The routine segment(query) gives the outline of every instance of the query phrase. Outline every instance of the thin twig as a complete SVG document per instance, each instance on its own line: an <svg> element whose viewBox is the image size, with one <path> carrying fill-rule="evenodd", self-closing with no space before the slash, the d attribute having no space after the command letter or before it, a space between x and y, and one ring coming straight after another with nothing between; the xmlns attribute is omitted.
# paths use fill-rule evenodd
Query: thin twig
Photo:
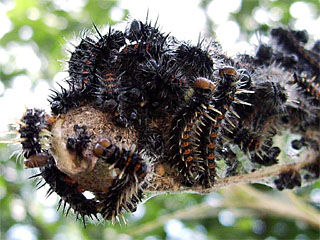
<svg viewBox="0 0 320 240"><path fill-rule="evenodd" d="M171 185L166 184L169 182L174 182L169 176L163 177L156 176L158 177L152 181L154 183L146 191L155 192L155 188L152 186L156 185L156 192L159 193L163 192L170 193L195 193L204 194L216 191L218 189L228 186L239 184L259 182L267 179L273 177L279 176L283 172L293 169L298 171L302 169L312 162L314 162L318 155L315 151L310 150L301 155L299 161L293 163L281 164L277 164L269 167L265 167L254 172L248 174L244 174L225 178L217 179L215 182L213 187L209 188L203 188L202 186L190 187Z"/></svg>

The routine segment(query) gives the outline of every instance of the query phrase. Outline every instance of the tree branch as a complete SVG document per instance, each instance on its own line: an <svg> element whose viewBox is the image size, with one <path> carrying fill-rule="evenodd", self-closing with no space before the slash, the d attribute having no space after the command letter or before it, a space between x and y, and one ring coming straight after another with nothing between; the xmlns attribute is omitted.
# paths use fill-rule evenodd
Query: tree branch
<svg viewBox="0 0 320 240"><path fill-rule="evenodd" d="M221 188L238 184L251 183L266 182L268 179L273 178L278 176L282 173L292 169L299 171L304 168L311 163L316 162L319 157L318 153L312 150L309 150L302 153L297 161L293 163L281 164L276 164L269 167L265 167L253 172L248 174L244 174L230 177L218 179L215 182L213 187L209 188L204 188L200 186L192 187L187 187L182 185L178 185L175 181L173 176L167 176L163 177L159 176L155 176L150 182L152 183L147 189L146 191L152 192L181 193L198 193L203 194L213 192Z"/></svg>

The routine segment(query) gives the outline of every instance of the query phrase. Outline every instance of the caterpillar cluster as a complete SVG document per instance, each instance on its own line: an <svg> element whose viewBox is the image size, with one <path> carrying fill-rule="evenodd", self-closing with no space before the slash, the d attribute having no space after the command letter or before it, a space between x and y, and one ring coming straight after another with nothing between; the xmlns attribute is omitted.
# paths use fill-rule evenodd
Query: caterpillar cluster
<svg viewBox="0 0 320 240"><path fill-rule="evenodd" d="M239 149L255 167L274 165L281 150L272 140L283 128L303 135L311 128L319 129L319 42L309 51L302 46L308 38L305 32L276 29L271 32L277 47L261 45L255 56L240 55L233 59L229 58L222 53L219 44L200 41L195 45L182 41L161 32L156 25L132 19L124 31L111 29L104 35L94 26L98 36L85 36L70 54L68 89L54 90L50 100L52 117L37 109L28 109L21 120L20 131L27 167L39 167L40 173L34 177L42 177L50 187L48 194L55 192L61 197L59 205L67 205L85 221L85 217L101 215L103 219L117 219L124 211L133 212L141 200L154 164L160 163L170 167L180 183L189 186L199 185L207 188L214 185L216 178L237 175L239 163L235 149ZM73 159L78 167L89 168L93 176L99 171L105 171L104 183L81 181L86 176L67 174L69 166L63 166L61 158ZM73 125L65 123L78 111L85 113L88 108L94 108L107 123L100 128L90 125L88 120L81 121L73 120ZM298 172L291 171L281 174L274 184L280 189L289 188L302 184ZM297 145L312 147L319 153L316 144L308 144L319 140L313 139ZM309 176L319 177L319 167L311 166L307 170L313 173ZM94 194L94 198L89 199L82 193L87 190ZM63 137L63 128L71 128L69 136ZM227 164L221 176L220 162ZM120 129L125 136L116 134L114 128ZM128 143L129 135L136 140L134 144Z"/></svg>
<svg viewBox="0 0 320 240"><path fill-rule="evenodd" d="M298 133L305 132L307 128L319 125L319 107L320 103L319 98L320 74L320 55L318 47L320 41L316 41L310 50L305 48L304 46L308 41L309 37L306 31L297 31L278 28L271 31L272 38L276 44L275 46L261 45L258 50L256 59L253 65L260 66L270 66L274 63L278 64L286 71L293 73L293 77L285 83L281 83L286 86L287 92L292 95L292 98L296 100L295 104L287 104L286 109L291 118L289 119L284 117L282 121L290 121L291 126L296 126L293 131Z"/></svg>
<svg viewBox="0 0 320 240"><path fill-rule="evenodd" d="M319 137L315 136L310 137L307 132L311 129L319 132L320 120L320 99L319 95L320 85L320 53L318 48L319 42L317 40L311 50L305 48L304 46L308 41L309 37L307 31L300 31L288 30L281 28L271 30L271 36L275 43L275 46L262 44L257 51L254 65L259 66L272 66L275 62L285 70L293 73L291 78L284 81L279 81L286 89L288 95L296 101L285 104L285 114L279 123L286 128L289 128L292 133L296 133L302 135L301 140L292 140L292 148L298 150L304 147L310 148L316 151L317 155L319 151ZM279 191L287 188L291 189L296 186L300 186L302 177L300 173L293 169L291 169L279 176L274 182ZM319 174L318 162L307 167L308 173L304 174L304 179L313 179L318 178ZM313 167L316 169L312 174Z"/></svg>
<svg viewBox="0 0 320 240"><path fill-rule="evenodd" d="M60 131L59 124L67 120L57 117L53 118L45 114L43 110L35 109L28 109L22 118L19 132L24 138L22 142L24 155L27 159L24 165L29 168L39 168L41 172L31 177L32 178L42 177L40 178L46 182L40 186L41 181L37 184L40 188L47 184L49 185L48 196L55 192L61 197L58 207L59 209L62 204L64 212L67 202L69 206L66 212L67 215L72 208L77 218L82 218L85 225L85 216L98 218L98 213L105 219L111 220L118 219L118 215L125 210L132 212L136 210L137 203L141 201L143 194L142 185L149 170L147 164L136 151L134 147L128 150L115 145L108 138L102 138L96 142L94 146L89 147L92 142L93 134L85 125L73 125L70 135L65 137L63 142L55 143L53 135L56 127ZM59 157L69 158L73 157L81 162L86 161L86 150L88 150L102 162L96 165L93 174L97 174L98 170L106 173L102 189L101 187L96 190L89 188L74 176L70 176L59 169ZM96 196L92 199L87 198L84 194L85 190L89 190ZM71 154L70 156L66 155L61 156L59 148L62 148Z"/></svg>

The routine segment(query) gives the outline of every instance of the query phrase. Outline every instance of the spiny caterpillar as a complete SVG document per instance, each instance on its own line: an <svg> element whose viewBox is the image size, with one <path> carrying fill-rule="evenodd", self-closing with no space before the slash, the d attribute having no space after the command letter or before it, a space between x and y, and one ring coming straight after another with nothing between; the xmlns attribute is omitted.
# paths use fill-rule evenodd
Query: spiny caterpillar
<svg viewBox="0 0 320 240"><path fill-rule="evenodd" d="M42 178L50 188L48 194L55 192L60 196L59 207L68 205L67 214L71 208L85 223L85 217L118 220L123 212L134 212L149 186L156 175L171 175L176 183L183 186L209 188L219 179L244 173L238 157L239 152L245 155L252 170L278 163L281 149L273 139L284 130L298 134L308 140L299 145L313 149L319 155L319 138L309 132L319 131L319 55L318 46L309 51L302 46L307 40L306 33L277 29L270 32L277 43L276 48L264 44L259 47L256 56L240 55L232 59L224 55L216 42L207 43L201 40L195 45L160 32L157 25L132 19L124 31L111 29L104 35L94 26L97 34L84 36L72 52L68 65L68 89L54 90L50 98L51 116L38 109L28 109L19 122L19 131L26 167L41 169L34 177ZM300 185L302 180L298 172L292 170L282 174L274 182L278 189L289 188ZM315 162L304 168L310 178L319 178L319 163ZM95 197L87 198L84 192L91 192ZM287 55L297 54L293 59Z"/></svg>

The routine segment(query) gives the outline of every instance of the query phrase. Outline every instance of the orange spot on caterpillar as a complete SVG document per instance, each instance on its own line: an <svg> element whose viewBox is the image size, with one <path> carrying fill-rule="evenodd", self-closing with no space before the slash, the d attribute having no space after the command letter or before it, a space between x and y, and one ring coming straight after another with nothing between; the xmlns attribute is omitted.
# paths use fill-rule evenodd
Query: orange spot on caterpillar
<svg viewBox="0 0 320 240"><path fill-rule="evenodd" d="M190 162L194 160L194 158L192 156L188 156L186 160L188 162Z"/></svg>
<svg viewBox="0 0 320 240"><path fill-rule="evenodd" d="M190 145L190 142L187 142L187 141L183 143L182 146L182 147L186 147Z"/></svg>
<svg viewBox="0 0 320 240"><path fill-rule="evenodd" d="M190 135L188 134L184 134L182 137L183 140L186 140L190 138Z"/></svg>
<svg viewBox="0 0 320 240"><path fill-rule="evenodd" d="M211 142L210 143L208 146L209 149L214 149L215 147L215 143Z"/></svg>
<svg viewBox="0 0 320 240"><path fill-rule="evenodd" d="M210 135L210 138L216 138L217 136L218 135L214 132L213 131Z"/></svg>
<svg viewBox="0 0 320 240"><path fill-rule="evenodd" d="M209 165L209 169L215 169L216 167L216 165L212 163L210 164Z"/></svg>
<svg viewBox="0 0 320 240"><path fill-rule="evenodd" d="M134 171L136 172L141 168L141 164L139 163L138 162L135 166ZM125 165L128 166L128 164ZM131 159L130 160L131 162Z"/></svg>
<svg viewBox="0 0 320 240"><path fill-rule="evenodd" d="M186 149L183 154L185 155L189 155L191 153L191 149Z"/></svg>

